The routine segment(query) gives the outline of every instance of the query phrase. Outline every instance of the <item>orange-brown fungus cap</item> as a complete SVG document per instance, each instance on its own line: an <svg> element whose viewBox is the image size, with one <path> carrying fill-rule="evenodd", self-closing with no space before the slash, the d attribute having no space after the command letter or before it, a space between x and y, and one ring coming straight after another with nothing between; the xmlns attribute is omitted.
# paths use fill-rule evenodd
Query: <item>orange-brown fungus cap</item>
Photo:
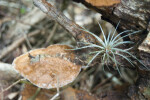
<svg viewBox="0 0 150 100"><path fill-rule="evenodd" d="M47 89L41 89L35 99L30 99L33 98L33 97L36 93L38 89L38 87L36 87L31 84L25 84L25 86L22 92L21 91L22 97L22 99L20 100L50 100L50 98L52 98L56 93L56 91L52 91Z"/></svg>
<svg viewBox="0 0 150 100"><path fill-rule="evenodd" d="M111 6L115 4L117 4L121 2L120 0L84 0L94 6L100 7L101 6Z"/></svg>
<svg viewBox="0 0 150 100"><path fill-rule="evenodd" d="M41 88L46 88L48 89L57 87L57 82L59 82L59 87L62 87L70 83L76 78L80 71L81 67L81 65L78 65L74 63L76 57L73 50L65 50L68 49L72 49L72 48L66 45L53 45L46 48L38 49L29 51L29 52L18 57L13 61L13 65L16 70L24 77L30 81L32 83L37 86Z"/></svg>

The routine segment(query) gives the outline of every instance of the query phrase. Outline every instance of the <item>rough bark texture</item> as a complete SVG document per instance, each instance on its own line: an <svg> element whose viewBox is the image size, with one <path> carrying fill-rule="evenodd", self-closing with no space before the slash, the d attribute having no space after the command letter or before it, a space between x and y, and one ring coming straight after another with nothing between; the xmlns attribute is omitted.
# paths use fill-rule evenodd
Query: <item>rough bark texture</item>
<svg viewBox="0 0 150 100"><path fill-rule="evenodd" d="M96 45L97 41L91 34L89 34L81 29L83 28L81 27L77 24L71 20L69 19L68 18L49 3L44 0L34 0L34 4L50 17L50 18L55 20L57 22L73 36L76 40L76 42L86 42L95 43ZM81 57L81 60L84 62L82 63L87 63L88 61L91 57L91 55L84 55L87 54L91 51L89 49L87 50L88 49L84 50L80 52L78 50L78 55L80 55L79 58ZM124 66L121 67L131 68L131 66L128 62L124 61L121 60L119 56L118 58L116 58L118 61L119 62ZM79 46L82 45L84 44L79 44ZM100 61L102 59L99 59L99 63ZM125 48L125 46L122 47ZM80 56L83 55L83 57Z"/></svg>
<svg viewBox="0 0 150 100"><path fill-rule="evenodd" d="M85 41L87 42L91 42L91 41L95 42L95 40L92 35L87 34L87 32L80 30L83 28L81 27L77 24L71 20L69 19L62 13L50 4L51 3L46 2L46 0L33 0L35 5L39 8L51 18L57 22L73 36L76 40L76 41L85 42Z"/></svg>
<svg viewBox="0 0 150 100"><path fill-rule="evenodd" d="M143 30L142 34L138 34L131 37L129 38L137 43L140 41L142 42L146 36L148 31L150 30L149 27L150 13L149 8L150 10L150 2L147 0L144 1L140 0L121 0L121 2L120 3L109 6L96 6L89 3L84 0L76 0L74 1L81 2L87 6L88 7L93 9L102 14L102 18L107 21L111 23L116 26L116 25L120 20L121 22L119 26L118 31L121 31L129 29L134 30ZM66 29L70 33L71 33L74 38L78 41L84 41L89 42L93 41L95 42L93 37L92 37L85 32L80 29L81 27L74 22L70 20L66 17L49 3L48 3L44 0L33 0L36 6L38 7L49 16L55 20ZM130 87L128 93L125 93L127 95L133 100L145 100L149 98L150 98L149 94L150 92L150 88L149 90L150 84L149 86L150 82L149 71L143 71L139 70L139 77L135 85L131 86ZM142 60L148 62L146 63L149 63L150 56L142 57L143 56L146 54L142 53L140 54L144 54L143 55L141 55ZM145 64L148 66L146 67L150 67L149 64ZM140 52L136 51L135 53L137 54Z"/></svg>
<svg viewBox="0 0 150 100"><path fill-rule="evenodd" d="M130 39L135 41L137 44L139 41L139 44L144 40L148 32L149 30L150 32L150 1L148 0L121 0L121 2L120 3L109 6L100 6L96 5L93 3L89 3L88 0L74 0L74 1L83 3L85 5L89 8L91 8L102 14L102 19L103 19L111 23L112 23L115 27L119 20L121 21L118 31L129 30L127 29L138 30L143 30L142 34L140 34L132 36L132 39L130 36ZM139 77L135 84L129 87L128 93L127 93L131 100L149 100L150 98L150 76L149 71L144 71L138 70L139 74ZM136 51L140 56L140 59L141 57L143 63L148 67L150 67L150 52L149 54L150 49L146 52L147 49L142 51L139 48L140 52ZM147 46L146 48L150 48L149 45L148 46L149 42L145 45ZM148 36L147 37L148 39ZM140 65L139 66L140 68Z"/></svg>
<svg viewBox="0 0 150 100"><path fill-rule="evenodd" d="M150 27L149 25L150 17L150 1L148 0L121 0L121 2L120 3L109 6L100 6L93 4L95 3L90 3L86 2L89 0L73 0L79 2L80 2L87 6L89 8L93 9L102 14L102 19L103 19L111 23L115 26L120 21L121 21L118 31L121 31L129 29L134 30L147 30L148 27ZM143 38L141 38L141 35L140 35L139 34L137 38L136 36L136 40L139 41L139 38L142 42ZM144 31L143 34L145 33ZM111 3L111 0L110 1Z"/></svg>

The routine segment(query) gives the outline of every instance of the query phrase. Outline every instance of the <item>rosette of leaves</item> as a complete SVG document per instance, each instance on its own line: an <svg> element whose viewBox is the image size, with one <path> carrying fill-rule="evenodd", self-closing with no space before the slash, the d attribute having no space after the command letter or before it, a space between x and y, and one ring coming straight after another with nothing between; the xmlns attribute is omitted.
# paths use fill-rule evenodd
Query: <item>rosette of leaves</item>
<svg viewBox="0 0 150 100"><path fill-rule="evenodd" d="M93 33L85 29L80 29L83 31L85 31L90 34L94 37L95 37L98 42L98 44L92 43L82 42L78 42L83 44L85 45L75 49L71 49L73 50L77 50L91 48L95 48L95 51L91 51L90 54L94 54L94 56L90 60L86 66L85 68L89 67L89 66L93 61L95 59L100 56L101 62L100 62L103 66L104 64L108 65L108 63L113 62L115 64L115 68L117 69L120 74L121 74L119 70L119 66L121 66L121 64L117 61L116 57L118 56L122 58L128 62L134 67L135 65L131 59L132 58L136 60L146 68L147 68L138 58L131 53L129 52L133 47L128 48L124 49L118 48L122 45L127 44L133 44L133 42L131 41L122 41L123 39L124 38L137 33L141 31L139 31L127 30L122 32L118 34L115 33L117 33L116 31L119 24L120 23L118 23L115 30L114 31L113 33L111 29L110 32L109 31L107 38L100 24L99 23L100 30L101 28L102 34L104 39L102 39ZM104 65L103 68L104 70ZM129 34L126 34L127 33Z"/></svg>

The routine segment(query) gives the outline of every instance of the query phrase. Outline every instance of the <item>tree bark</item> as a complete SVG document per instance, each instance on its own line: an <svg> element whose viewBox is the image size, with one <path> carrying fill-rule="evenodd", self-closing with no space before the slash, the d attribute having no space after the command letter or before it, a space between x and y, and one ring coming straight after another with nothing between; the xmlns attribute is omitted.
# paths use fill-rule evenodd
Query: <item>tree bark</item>
<svg viewBox="0 0 150 100"><path fill-rule="evenodd" d="M142 0L122 0L120 3L112 5L106 6L97 6L91 4L86 1L88 0L74 0L80 2L81 2L88 7L89 7L96 10L98 12L102 14L102 18L107 21L111 23L116 26L119 21L121 21L120 25L119 26L118 31L129 30L143 30L140 34L134 35L128 39L135 40L136 43L140 41L142 42L146 36L149 30L150 24L149 25L150 16L150 12L149 10L150 8L148 0L146 2L146 0L142 2ZM33 0L36 6L42 10L44 12L50 17L52 18L66 29L77 41L95 42L93 36L92 36L81 30L82 28L74 22L70 20L66 17L59 11L55 8L49 3L46 2L46 0ZM141 98L144 100L150 96L145 93L149 92L150 83L150 79L149 70L147 71L143 71L139 70L139 77L135 85L131 86L130 87L129 92L125 94L129 96L132 100L140 100ZM148 55L146 59L150 59L150 55L149 57ZM145 61L145 58L143 58L143 61ZM139 53L137 50L136 53ZM150 67L149 65L146 67ZM146 83L148 84L143 84Z"/></svg>
<svg viewBox="0 0 150 100"><path fill-rule="evenodd" d="M73 1L80 2L89 8L91 8L98 12L102 14L102 19L107 21L116 26L119 21L121 21L119 26L118 31L129 30L143 30L142 35L141 35L139 34L137 38L136 36L136 41L143 40L144 38L143 34L147 34L146 30L150 30L150 23L149 25L150 19L150 1L148 0L121 0L120 3L115 4L111 5L101 5L99 4L101 3L95 4L95 2L93 2L97 0L91 0L92 2L88 2L89 0L75 0ZM109 2L116 1L114 0L110 0ZM100 3L102 0L99 0ZM97 1L98 3L98 0ZM142 36L142 39L141 37Z"/></svg>
<svg viewBox="0 0 150 100"><path fill-rule="evenodd" d="M108 6L108 5L103 6L95 4L94 0L91 2L93 0L75 0L73 1L80 2L89 8L91 8L102 14L102 19L107 21L116 26L119 21L121 21L121 22L118 29L119 33L120 31L129 30L142 30L144 31L140 34L135 35L127 39L135 40L136 44L137 43L139 42L140 48L139 47L140 53L139 51L135 51L140 55L140 58L142 58L142 62L148 67L150 67L150 41L150 36L146 33L150 32L150 1L148 0L121 0L120 3L111 5ZM149 70L145 71L139 70L138 69L139 77L134 85L130 86L127 93L131 100L149 100L150 98L150 77ZM142 43L142 42L145 39L146 35L147 35L147 39L144 41L149 41L147 42ZM145 48L143 48L143 44L144 44ZM144 49L147 48L149 48L149 49ZM98 0L101 1L103 0ZM110 1L111 3L111 0ZM139 66L140 68L140 65Z"/></svg>

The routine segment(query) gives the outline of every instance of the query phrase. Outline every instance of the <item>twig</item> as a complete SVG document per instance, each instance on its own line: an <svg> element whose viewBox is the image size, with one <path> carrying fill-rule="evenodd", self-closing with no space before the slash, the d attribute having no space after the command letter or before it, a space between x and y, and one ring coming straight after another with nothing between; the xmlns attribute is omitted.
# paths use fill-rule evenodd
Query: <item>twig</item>
<svg viewBox="0 0 150 100"><path fill-rule="evenodd" d="M69 19L63 14L54 7L49 3L45 0L33 0L34 5L41 9L44 13L46 13L50 18L55 20L57 22L69 32L76 40L77 41L82 41L86 42L84 41L91 42L96 42L95 38L86 32L82 30L81 29L83 28L71 20Z"/></svg>
<svg viewBox="0 0 150 100"><path fill-rule="evenodd" d="M11 2L8 2L4 0L0 0L0 6L3 6L10 7L18 9L19 8L19 4Z"/></svg>
<svg viewBox="0 0 150 100"><path fill-rule="evenodd" d="M109 81L113 79L112 78L116 75L112 75L111 77L105 80L93 88L91 91L92 92L96 91L97 89L105 84Z"/></svg>
<svg viewBox="0 0 150 100"><path fill-rule="evenodd" d="M26 25L34 27L32 28L38 28L36 29L40 28L38 27L33 24L29 22L26 22L26 20L18 19L17 20L15 16L11 16L1 11L0 10L0 14L4 16L4 18L0 23L0 24L4 22L14 20L18 23L20 23ZM38 13L37 11L36 13ZM28 16L27 14L26 16ZM34 11L34 10L33 9L33 11ZM33 12L32 11L32 13L33 13ZM37 20L37 22L38 22L38 21Z"/></svg>
<svg viewBox="0 0 150 100"><path fill-rule="evenodd" d="M7 91L14 86L20 82L25 80L27 79L19 79L19 80L15 82L11 85L5 89L1 92L0 93L1 94L5 92L6 91Z"/></svg>
<svg viewBox="0 0 150 100"><path fill-rule="evenodd" d="M41 88L37 88L37 89L34 95L30 98L27 100L35 100L36 98L39 94L41 90Z"/></svg>
<svg viewBox="0 0 150 100"><path fill-rule="evenodd" d="M47 46L54 34L58 26L58 24L56 22L55 25L54 25L52 30L49 35L46 41L45 46Z"/></svg>
<svg viewBox="0 0 150 100"><path fill-rule="evenodd" d="M23 37L19 39L14 42L9 46L3 49L0 55L0 59L1 59L11 52L19 46L25 41L25 37ZM40 33L40 30L35 30L37 31L34 31L30 33L29 32L29 37L35 36L36 35Z"/></svg>
<svg viewBox="0 0 150 100"><path fill-rule="evenodd" d="M12 25L7 32L8 33L12 33L10 34L9 34L7 38L12 39L13 38L17 39L15 37L19 35L20 35L19 29L20 31L21 29L24 33L24 31L30 32L29 31L31 28L33 26L46 17L46 16L47 15L42 12L38 10L40 9L34 8L33 9L33 10L22 17L20 20L24 22L22 23L18 22ZM28 24L23 24L23 23L27 23Z"/></svg>
<svg viewBox="0 0 150 100"><path fill-rule="evenodd" d="M26 41L27 44L30 49L32 49L31 43L30 42L26 33L22 32Z"/></svg>
<svg viewBox="0 0 150 100"><path fill-rule="evenodd" d="M57 93L49 100L53 100L56 99L59 95L60 94L59 87L59 77L57 75Z"/></svg>
<svg viewBox="0 0 150 100"><path fill-rule="evenodd" d="M3 100L4 94L2 92L0 95L1 96L1 100ZM1 85L1 91L3 91L3 87Z"/></svg>

